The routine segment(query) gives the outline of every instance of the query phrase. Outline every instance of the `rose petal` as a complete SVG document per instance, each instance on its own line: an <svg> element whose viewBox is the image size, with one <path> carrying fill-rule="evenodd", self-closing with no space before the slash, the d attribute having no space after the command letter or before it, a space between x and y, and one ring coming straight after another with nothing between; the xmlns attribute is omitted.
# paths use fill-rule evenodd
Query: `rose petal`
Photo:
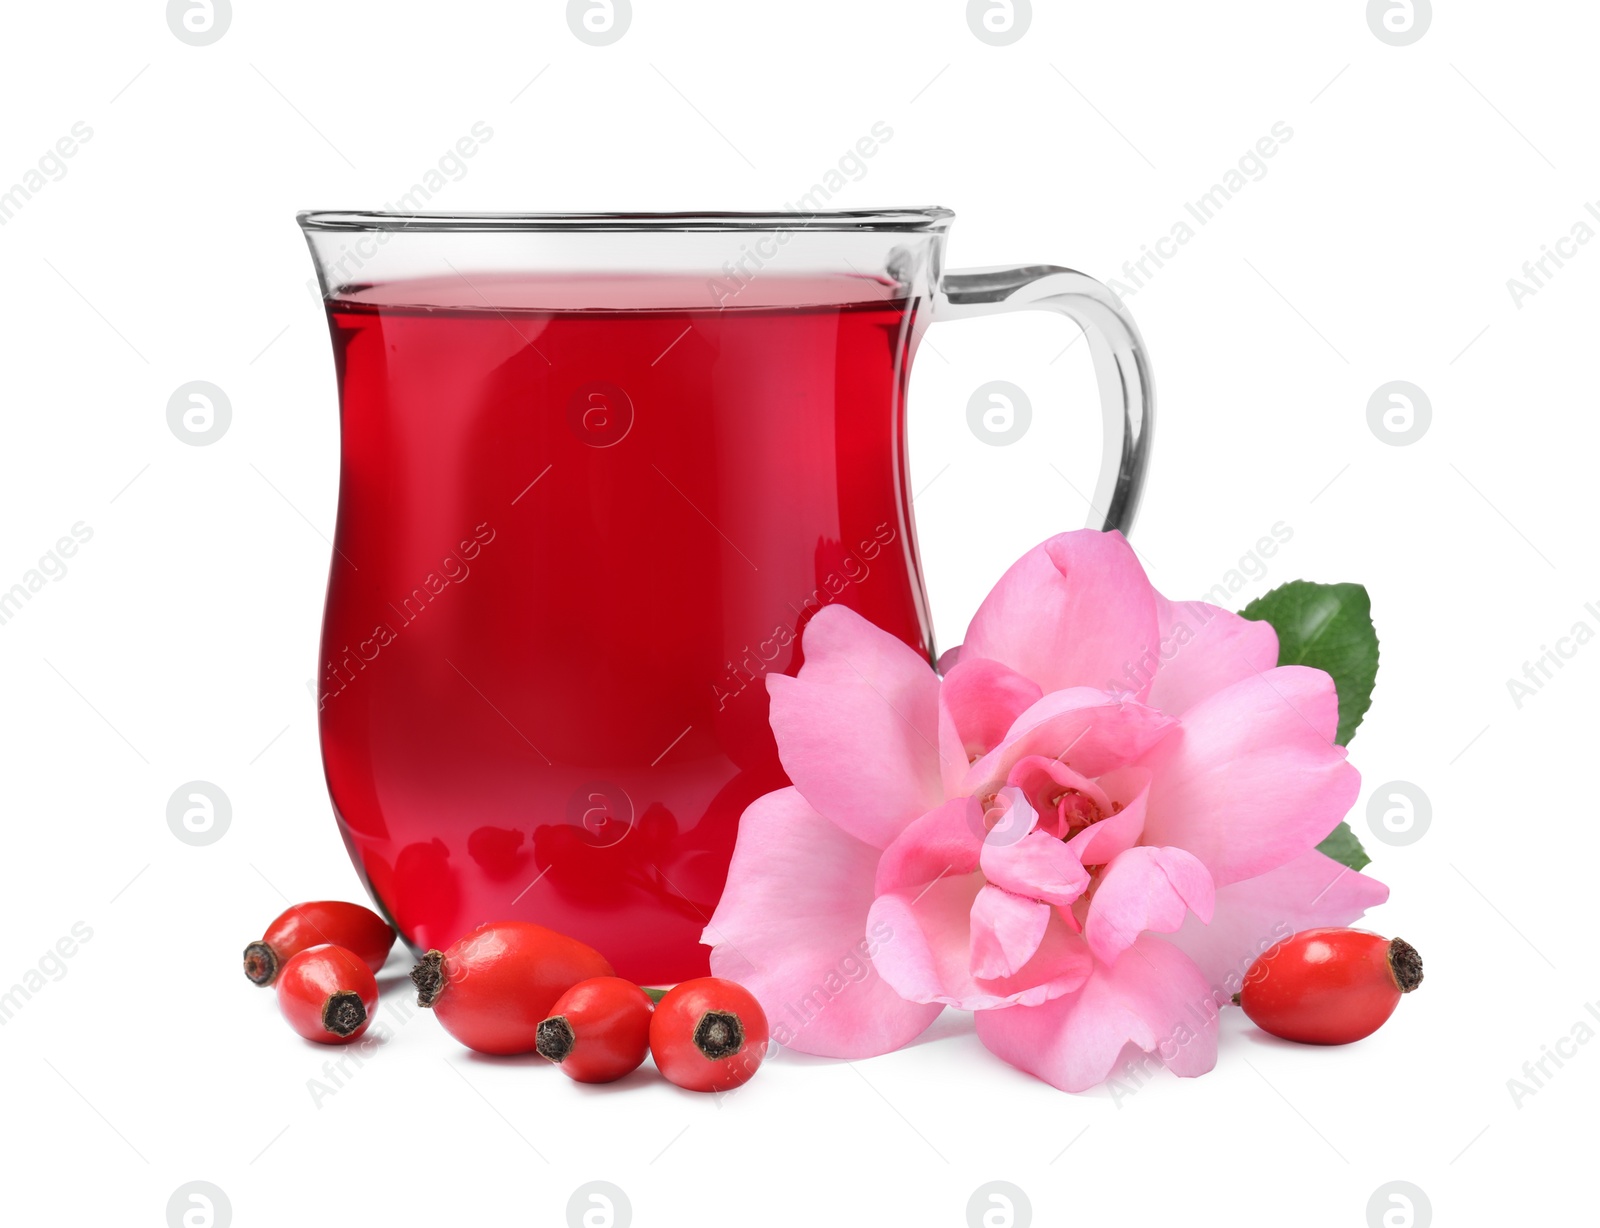
<svg viewBox="0 0 1600 1228"><path fill-rule="evenodd" d="M974 978L997 978L1010 976L1019 971L1038 950L1051 916L1051 907L1037 900L1014 894L993 885L985 885L977 894L970 913L971 933L970 969Z"/></svg>
<svg viewBox="0 0 1600 1228"><path fill-rule="evenodd" d="M1251 878L1297 858L1325 838L1358 797L1360 776L1346 760L1346 750L1330 741L1337 724L1337 700L1332 679L1320 670L1294 666L1276 668L1236 683L1198 703L1184 716L1181 728L1144 761L1153 771L1143 842L1185 848L1204 862L1217 886Z"/></svg>
<svg viewBox="0 0 1600 1228"><path fill-rule="evenodd" d="M1110 816L1078 833L1067 841L1067 847L1084 866L1104 864L1138 843L1143 832L1147 807L1150 772L1144 768L1132 767L1111 772L1099 779L1107 794L1116 799Z"/></svg>
<svg viewBox="0 0 1600 1228"><path fill-rule="evenodd" d="M1274 944L1307 928L1350 925L1368 909L1383 903L1388 898L1388 887L1313 850L1267 873L1217 889L1214 916L1208 925L1191 916L1169 940L1193 960L1212 986L1229 995L1238 991L1252 962Z"/></svg>
<svg viewBox="0 0 1600 1228"><path fill-rule="evenodd" d="M1033 831L1016 840L1007 835L1003 828L996 828L985 841L980 856L980 864L987 880L1006 891L1063 907L1070 907L1089 885L1089 875L1068 846L1058 838L1041 831Z"/></svg>
<svg viewBox="0 0 1600 1228"><path fill-rule="evenodd" d="M977 799L959 797L951 799L913 821L882 854L875 871L874 890L877 895L904 889L913 894L927 884L950 874L961 876L977 869L984 836L983 816Z"/></svg>
<svg viewBox="0 0 1600 1228"><path fill-rule="evenodd" d="M878 850L850 836L820 815L792 788L764 795L744 811L724 893L701 940L711 946L712 973L741 983L760 1001L778 1042L807 1053L850 1058L870 1056L898 1049L924 1030L938 1014L939 1006L906 1002L883 981L871 963L876 949L867 922Z"/></svg>
<svg viewBox="0 0 1600 1228"><path fill-rule="evenodd" d="M941 1003L969 1010L984 1010L1017 1002L1038 1003L1076 988L1087 975L1092 959L1080 938L1072 934L1049 907L1045 932L1033 957L1012 977L978 981L972 974L972 912L976 899L985 886L982 874L972 873L957 877L945 876L914 894L901 891L878 896L869 913L867 932L881 942L873 961L884 980L908 1001Z"/></svg>
<svg viewBox="0 0 1600 1228"><path fill-rule="evenodd" d="M868 919L868 931L887 935L874 958L876 968L887 984L908 1001L961 1006L978 992L972 982L970 950L972 906L984 883L981 873L939 877L916 893L894 892L879 895L872 903Z"/></svg>
<svg viewBox="0 0 1600 1228"><path fill-rule="evenodd" d="M1078 688L1049 693L1019 716L999 746L970 767L963 782L963 791L976 792L1008 779L1013 768L1026 757L1037 755L1059 760L1083 776L1095 778L1131 763L1147 753L1177 725L1174 720L1141 703L1115 699L1100 691Z"/></svg>
<svg viewBox="0 0 1600 1228"><path fill-rule="evenodd" d="M983 658L975 658L957 665L945 675L939 694L939 738L944 782L947 792L956 793L969 764L996 747L1019 715L1043 696L1037 685L999 662Z"/></svg>
<svg viewBox="0 0 1600 1228"><path fill-rule="evenodd" d="M1188 958L1164 940L1146 934L1113 967L1098 963L1086 983L1077 991L1039 1005L981 1011L976 1017L977 1034L986 1046L1003 1059L1065 1091L1083 1091L1100 1083L1110 1074L1126 1044L1154 1054L1177 1074L1188 1077L1206 1073L1216 1064L1217 1007L1208 984Z"/></svg>
<svg viewBox="0 0 1600 1228"><path fill-rule="evenodd" d="M1169 933L1178 930L1191 910L1204 921L1213 916L1214 886L1204 866L1194 856L1178 848L1140 846L1121 853L1106 868L1089 906L1083 935L1097 958L1110 965L1146 931Z"/></svg>
<svg viewBox="0 0 1600 1228"><path fill-rule="evenodd" d="M809 803L850 834L882 849L907 823L943 801L938 749L938 679L923 656L846 607L829 604L809 621L803 635L804 664L797 677L769 676L770 720L785 771Z"/></svg>
<svg viewBox="0 0 1600 1228"><path fill-rule="evenodd" d="M1236 682L1274 668L1278 664L1279 642L1274 628L1265 621L1246 619L1228 610L1202 602L1171 602L1158 595L1157 602L1162 650L1162 661L1154 676L1147 702L1170 715L1180 716L1196 703Z"/></svg>
<svg viewBox="0 0 1600 1228"><path fill-rule="evenodd" d="M1008 782L1021 790L1039 817L1039 828L1057 837L1064 836L1072 819L1094 821L1113 814L1113 802L1099 784L1057 760L1040 755L1030 755L1018 761L1008 774Z"/></svg>
<svg viewBox="0 0 1600 1228"><path fill-rule="evenodd" d="M985 657L1000 661L1039 684L1045 693L1080 686L1131 691L1141 697L1148 689L1148 679L1137 687L1126 682L1136 664L1157 651L1158 637L1155 593L1130 546L1120 533L1083 530L1057 535L1027 553L1003 575L975 613L963 645L962 660Z"/></svg>
<svg viewBox="0 0 1600 1228"><path fill-rule="evenodd" d="M1071 915L1064 910L1050 909L1050 915L1039 948L1023 967L1011 976L975 979L977 987L986 996L982 1006L995 1007L1005 1003L1035 1005L1080 988L1093 970L1094 959L1086 944L1064 921Z"/></svg>

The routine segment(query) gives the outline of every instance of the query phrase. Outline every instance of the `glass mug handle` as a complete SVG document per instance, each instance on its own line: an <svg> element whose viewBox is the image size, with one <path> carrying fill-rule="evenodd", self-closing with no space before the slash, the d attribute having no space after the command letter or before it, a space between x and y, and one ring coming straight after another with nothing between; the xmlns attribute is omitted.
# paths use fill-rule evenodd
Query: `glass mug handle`
<svg viewBox="0 0 1600 1228"><path fill-rule="evenodd" d="M1148 463L1154 411L1154 392L1147 353L1134 320L1109 288L1084 274L1063 267L1038 265L952 271L943 275L933 301L933 322L1022 310L1050 310L1065 315L1081 327L1088 342L1100 391L1104 429L1104 452L1095 493L1090 502L1090 528L1128 532L1134 520Z"/></svg>

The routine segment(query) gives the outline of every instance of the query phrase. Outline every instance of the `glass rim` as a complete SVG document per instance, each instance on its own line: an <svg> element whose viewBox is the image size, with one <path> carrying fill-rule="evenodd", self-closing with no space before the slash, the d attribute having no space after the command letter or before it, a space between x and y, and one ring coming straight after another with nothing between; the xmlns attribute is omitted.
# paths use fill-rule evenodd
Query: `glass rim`
<svg viewBox="0 0 1600 1228"><path fill-rule="evenodd" d="M555 213L477 212L404 213L379 211L306 210L295 216L305 232L496 232L549 231L722 232L786 230L844 232L865 231L936 232L944 230L955 215L947 208L932 206L911 208L827 210L807 214L798 212L653 212Z"/></svg>

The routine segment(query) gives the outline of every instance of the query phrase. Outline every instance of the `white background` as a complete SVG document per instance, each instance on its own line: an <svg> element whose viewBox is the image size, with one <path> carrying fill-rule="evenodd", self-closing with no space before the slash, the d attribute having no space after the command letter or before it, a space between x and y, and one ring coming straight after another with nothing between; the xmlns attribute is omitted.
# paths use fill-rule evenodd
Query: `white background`
<svg viewBox="0 0 1600 1228"><path fill-rule="evenodd" d="M22 978L79 921L94 935L0 1030L11 1222L163 1224L171 1192L193 1179L221 1187L240 1226L300 1221L565 1223L568 1195L591 1178L622 1187L638 1223L963 1223L972 1191L997 1178L1025 1190L1036 1221L1365 1225L1369 1196L1392 1179L1421 1187L1437 1224L1554 1222L1591 1166L1600 1045L1586 1045L1519 1107L1506 1082L1573 1028L1600 993L1585 912L1597 853L1592 692L1600 648L1585 646L1519 709L1506 683L1581 620L1595 628L1593 339L1600 244L1585 248L1519 309L1505 286L1600 193L1592 125L1595 6L1450 3L1413 46L1389 47L1369 30L1362 3L1043 4L1011 47L981 43L956 0L734 5L638 0L626 37L598 49L573 37L560 3L244 2L213 46L190 47L170 33L159 1L6 7L0 188L18 180L80 120L94 135L0 230L6 441L0 452L0 589L20 581L77 521L94 536L0 632L6 831L0 988ZM1369 1042L1327 1051L1276 1044L1227 1011L1218 1070L1193 1082L1163 1074L1134 1096L1061 1094L990 1057L955 1013L906 1051L854 1065L779 1054L743 1092L719 1103L640 1075L611 1090L577 1087L539 1063L474 1060L420 1014L320 1104L307 1088L333 1052L300 1042L238 974L238 949L291 899L360 895L325 798L310 691L336 491L335 377L295 209L380 206L398 197L480 119L495 135L434 203L444 209L776 208L800 196L879 119L895 134L836 204L952 206L952 266L1046 260L1113 277L1281 119L1294 138L1130 303L1153 354L1161 407L1150 486L1134 539L1159 587L1178 598L1210 590L1281 520L1292 541L1239 591L1239 604L1292 577L1367 584L1384 648L1374 707L1351 749L1366 786L1353 818L1394 896L1369 923L1422 949L1428 981ZM949 646L1004 565L1046 534L1080 524L1098 437L1086 356L1063 321L1029 317L936 326L912 380L916 509L941 642ZM1033 429L1014 447L988 448L966 429L966 397L990 378L1022 385L1036 408ZM216 782L233 802L232 827L212 846L188 847L167 829L166 799L193 779ZM203 378L227 391L234 420L217 444L186 447L165 422L172 390ZM1424 438L1396 448L1368 429L1368 396L1395 378L1423 387L1434 411ZM1432 828L1406 848L1370 837L1367 796L1399 779L1431 798ZM405 1003L397 953L385 1003Z"/></svg>

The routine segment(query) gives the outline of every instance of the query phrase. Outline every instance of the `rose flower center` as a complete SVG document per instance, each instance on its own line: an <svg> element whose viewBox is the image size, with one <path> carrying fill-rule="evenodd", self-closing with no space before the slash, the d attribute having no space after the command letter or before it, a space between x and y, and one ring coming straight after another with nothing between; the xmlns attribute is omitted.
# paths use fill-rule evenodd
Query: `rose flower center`
<svg viewBox="0 0 1600 1228"><path fill-rule="evenodd" d="M1097 803L1077 789L1067 788L1051 800L1060 824L1061 839L1068 839L1080 831L1106 817Z"/></svg>

